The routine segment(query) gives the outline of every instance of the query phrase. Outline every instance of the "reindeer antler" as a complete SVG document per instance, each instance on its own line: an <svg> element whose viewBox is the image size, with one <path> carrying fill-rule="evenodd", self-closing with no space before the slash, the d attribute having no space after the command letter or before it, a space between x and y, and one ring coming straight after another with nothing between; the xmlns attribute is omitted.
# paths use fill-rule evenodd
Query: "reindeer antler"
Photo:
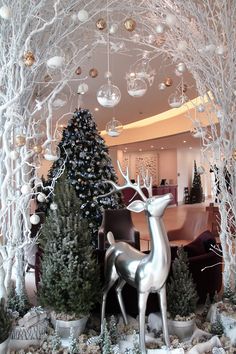
<svg viewBox="0 0 236 354"><path fill-rule="evenodd" d="M132 183L130 180L128 168L127 166L126 173L123 172L120 165L119 161L117 161L118 167L120 172L122 176L126 182L124 185L120 186L113 181L107 180L105 180L105 183L107 183L111 184L114 188L114 189L106 194L97 197L104 197L110 195L116 191L119 191L129 187L133 189L139 194L143 201L146 201L147 199L147 198L144 193L143 194L142 188L140 185L140 179L138 175L137 178L137 183Z"/></svg>

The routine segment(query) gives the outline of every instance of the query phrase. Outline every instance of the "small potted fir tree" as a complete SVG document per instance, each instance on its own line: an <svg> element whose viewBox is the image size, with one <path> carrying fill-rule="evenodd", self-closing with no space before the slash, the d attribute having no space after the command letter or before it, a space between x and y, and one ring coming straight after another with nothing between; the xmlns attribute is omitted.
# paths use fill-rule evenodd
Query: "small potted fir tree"
<svg viewBox="0 0 236 354"><path fill-rule="evenodd" d="M192 335L194 329L195 321L195 314L197 303L198 298L195 286L193 282L192 276L189 270L188 263L187 253L184 251L183 247L179 247L177 251L177 256L173 262L172 267L172 274L167 284L167 301L168 311L170 316L169 325L169 332L178 336L180 340L184 340L188 338Z"/></svg>
<svg viewBox="0 0 236 354"><path fill-rule="evenodd" d="M56 328L58 333L63 337L69 337L70 329L72 326L76 337L83 331L85 326L90 312L93 306L100 298L100 290L99 271L98 266L93 254L93 249L91 245L91 237L86 220L80 220L80 211L81 205L73 187L68 181L65 172L57 182L54 191L54 198L44 224L41 230L41 244L43 247L43 252L41 268L41 280L39 286L38 296L40 305L51 310L51 315L52 321Z"/></svg>
<svg viewBox="0 0 236 354"><path fill-rule="evenodd" d="M5 354L7 351L8 343L12 326L12 319L9 313L5 307L5 302L3 298L0 301L0 352L1 354Z"/></svg>

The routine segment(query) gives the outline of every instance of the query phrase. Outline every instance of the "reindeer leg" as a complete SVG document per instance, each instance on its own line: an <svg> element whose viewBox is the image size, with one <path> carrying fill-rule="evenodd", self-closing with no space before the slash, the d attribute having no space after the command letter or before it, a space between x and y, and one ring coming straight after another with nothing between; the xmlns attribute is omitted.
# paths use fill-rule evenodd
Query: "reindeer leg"
<svg viewBox="0 0 236 354"><path fill-rule="evenodd" d="M123 318L125 325L127 325L128 324L127 317L123 300L122 295L122 290L124 286L126 283L126 281L121 278L120 278L116 287L116 291L119 304Z"/></svg>
<svg viewBox="0 0 236 354"><path fill-rule="evenodd" d="M109 291L116 281L116 279L111 279L110 281L106 283L103 289L102 305L101 316L101 335L103 332L103 324L105 316L105 311L107 295Z"/></svg>
<svg viewBox="0 0 236 354"><path fill-rule="evenodd" d="M139 337L140 349L142 354L146 354L145 339L145 318L146 306L147 300L149 293L139 293L138 299L139 311Z"/></svg>
<svg viewBox="0 0 236 354"><path fill-rule="evenodd" d="M169 348L170 346L170 342L168 330L167 315L167 309L166 292L166 286L164 283L164 286L160 289L159 293L160 305L162 318L163 330L163 334L166 346Z"/></svg>

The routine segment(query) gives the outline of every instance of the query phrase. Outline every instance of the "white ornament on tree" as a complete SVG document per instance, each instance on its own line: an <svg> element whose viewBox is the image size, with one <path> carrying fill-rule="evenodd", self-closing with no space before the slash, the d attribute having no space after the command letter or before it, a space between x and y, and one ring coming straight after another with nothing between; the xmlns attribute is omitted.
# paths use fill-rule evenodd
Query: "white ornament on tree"
<svg viewBox="0 0 236 354"><path fill-rule="evenodd" d="M164 33L165 29L165 28L164 24L161 23L157 25L156 28L156 33L160 34Z"/></svg>
<svg viewBox="0 0 236 354"><path fill-rule="evenodd" d="M35 214L34 214L30 216L30 221L32 225L36 225L40 222L40 218L39 215Z"/></svg>
<svg viewBox="0 0 236 354"><path fill-rule="evenodd" d="M26 184L22 185L21 189L21 193L24 195L30 194L32 191L32 189L30 185L29 184Z"/></svg>
<svg viewBox="0 0 236 354"><path fill-rule="evenodd" d="M40 202L45 202L46 200L46 195L44 193L40 192L37 196L37 200Z"/></svg>
<svg viewBox="0 0 236 354"><path fill-rule="evenodd" d="M65 60L64 62L64 57L60 56L54 56L47 60L47 66L52 69L56 69L61 68L64 64Z"/></svg>
<svg viewBox="0 0 236 354"><path fill-rule="evenodd" d="M53 211L57 210L58 207L56 203L54 202L50 204L50 209Z"/></svg>
<svg viewBox="0 0 236 354"><path fill-rule="evenodd" d="M4 5L0 8L0 17L2 17L2 18L7 20L11 18L12 17L12 13L10 8L8 6Z"/></svg>
<svg viewBox="0 0 236 354"><path fill-rule="evenodd" d="M12 150L9 154L10 159L15 160L17 160L19 158L19 154L16 150Z"/></svg>
<svg viewBox="0 0 236 354"><path fill-rule="evenodd" d="M177 21L176 16L172 14L167 14L166 19L166 24L170 27L175 26Z"/></svg>
<svg viewBox="0 0 236 354"><path fill-rule="evenodd" d="M80 22L84 22L88 20L89 16L88 12L85 10L83 9L79 11L77 16Z"/></svg>

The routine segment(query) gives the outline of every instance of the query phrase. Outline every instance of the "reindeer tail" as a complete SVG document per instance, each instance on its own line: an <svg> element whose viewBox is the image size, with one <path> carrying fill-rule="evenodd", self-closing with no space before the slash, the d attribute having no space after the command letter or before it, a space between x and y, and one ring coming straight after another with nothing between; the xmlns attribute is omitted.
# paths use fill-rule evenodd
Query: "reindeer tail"
<svg viewBox="0 0 236 354"><path fill-rule="evenodd" d="M114 244L115 242L114 236L112 232L110 230L107 234L107 239L110 245Z"/></svg>

